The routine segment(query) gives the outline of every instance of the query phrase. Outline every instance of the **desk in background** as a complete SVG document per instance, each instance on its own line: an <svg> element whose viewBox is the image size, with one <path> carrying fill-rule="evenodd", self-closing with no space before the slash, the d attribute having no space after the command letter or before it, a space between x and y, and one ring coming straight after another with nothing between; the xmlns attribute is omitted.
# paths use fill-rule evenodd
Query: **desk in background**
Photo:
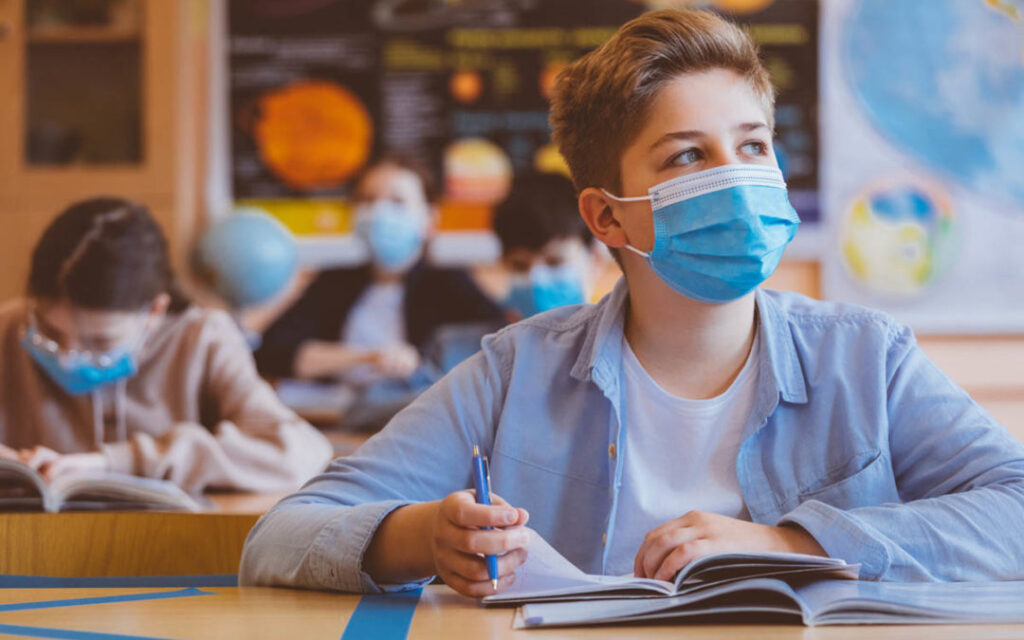
<svg viewBox="0 0 1024 640"><path fill-rule="evenodd" d="M172 594L178 591L180 597L11 611L0 605L0 635L17 630L14 626L43 628L51 634L30 637L70 638L99 637L73 634L120 634L139 637L206 639L243 638L250 640L281 638L350 640L357 634L344 631L356 615L364 632L358 637L372 637L376 640L470 638L544 640L563 638L615 639L632 638L799 639L858 640L862 638L912 640L926 637L930 640L1024 637L1024 625L892 626L805 627L790 625L646 625L516 631L511 628L513 609L486 609L442 586L427 586L418 603L406 596L407 605L400 604L384 614L365 606L356 614L360 596L283 589L214 587L184 592L174 589L59 589L0 590L0 604L139 594Z"/></svg>
<svg viewBox="0 0 1024 640"><path fill-rule="evenodd" d="M200 513L134 512L0 513L0 539L5 542L0 550L0 575L68 577L236 574L245 537L259 517L277 502L284 494L214 494L208 496L215 506L210 512Z"/></svg>

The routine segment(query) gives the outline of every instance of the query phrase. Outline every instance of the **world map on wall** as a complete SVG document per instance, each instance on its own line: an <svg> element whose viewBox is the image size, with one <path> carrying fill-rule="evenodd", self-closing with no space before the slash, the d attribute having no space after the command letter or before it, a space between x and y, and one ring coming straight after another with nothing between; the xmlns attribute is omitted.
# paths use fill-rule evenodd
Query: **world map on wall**
<svg viewBox="0 0 1024 640"><path fill-rule="evenodd" d="M969 189L992 204L994 209L1020 210L1024 205L1024 0L859 0L854 6L846 23L842 52L846 76L870 123L888 140L928 170Z"/></svg>

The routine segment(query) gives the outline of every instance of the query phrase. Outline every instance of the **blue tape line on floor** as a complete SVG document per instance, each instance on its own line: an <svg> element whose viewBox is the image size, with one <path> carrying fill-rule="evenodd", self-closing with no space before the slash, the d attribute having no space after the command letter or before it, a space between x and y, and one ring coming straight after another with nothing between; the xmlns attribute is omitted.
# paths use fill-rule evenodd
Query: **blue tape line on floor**
<svg viewBox="0 0 1024 640"><path fill-rule="evenodd" d="M20 611L73 606L167 599L207 595L215 595L210 592L206 592L196 588L185 588L180 590L163 592L119 595L79 598L4 604L0 605L0 612Z"/></svg>
<svg viewBox="0 0 1024 640"><path fill-rule="evenodd" d="M208 575L159 576L74 577L59 577L16 575L0 575L0 589L9 588L134 588L217 587L234 587L238 585L238 574L210 574Z"/></svg>
<svg viewBox="0 0 1024 640"><path fill-rule="evenodd" d="M0 624L0 635L14 635L24 637L64 640L169 640L169 639L140 636L115 634L96 632L36 627L18 625Z"/></svg>
<svg viewBox="0 0 1024 640"><path fill-rule="evenodd" d="M417 589L412 591L395 593L384 595L365 595L361 598L346 627L340 640L360 640L366 638L378 640L404 640L407 636L415 610L423 589Z"/></svg>

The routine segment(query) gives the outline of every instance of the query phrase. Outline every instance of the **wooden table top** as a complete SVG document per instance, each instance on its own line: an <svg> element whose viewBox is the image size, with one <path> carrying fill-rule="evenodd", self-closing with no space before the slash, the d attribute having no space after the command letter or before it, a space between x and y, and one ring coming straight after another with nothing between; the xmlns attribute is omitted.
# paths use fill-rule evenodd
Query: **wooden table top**
<svg viewBox="0 0 1024 640"><path fill-rule="evenodd" d="M207 639L244 638L251 640L268 638L341 639L359 602L360 596L284 589L216 587L189 591L180 597L19 610L10 610L10 604L137 594L184 593L176 589L0 589L0 635L18 631L16 626L37 628L30 637L74 637L67 632L120 634L139 637ZM427 639L475 638L484 639L521 638L532 640L571 638L616 639L631 638L751 638L771 640L796 639L887 639L1024 638L1024 625L978 625L805 627L789 625L680 625L666 624L521 631L512 629L513 609L485 609L443 586L428 586L414 609L407 637ZM381 640L404 635L382 633L372 635ZM38 628L62 631L39 636Z"/></svg>

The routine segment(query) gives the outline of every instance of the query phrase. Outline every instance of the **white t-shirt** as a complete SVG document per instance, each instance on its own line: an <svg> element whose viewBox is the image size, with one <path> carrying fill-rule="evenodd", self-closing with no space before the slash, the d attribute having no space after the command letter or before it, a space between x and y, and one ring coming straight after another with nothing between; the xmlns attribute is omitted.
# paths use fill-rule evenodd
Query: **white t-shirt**
<svg viewBox="0 0 1024 640"><path fill-rule="evenodd" d="M342 331L341 339L343 343L358 347L375 348L385 347L405 341L404 304L405 288L402 282L391 282L380 284L371 284L363 292L350 310Z"/></svg>
<svg viewBox="0 0 1024 640"><path fill-rule="evenodd" d="M375 349L391 346L406 341L406 330L404 316L405 286L401 281L369 285L358 298L349 313L340 336L342 343L348 346ZM380 377L371 366L359 366L344 376L345 381L364 384L372 382Z"/></svg>
<svg viewBox="0 0 1024 640"><path fill-rule="evenodd" d="M736 460L744 430L753 406L758 380L758 340L756 336L751 351L739 375L724 393L711 399L697 400L676 397L662 389L643 368L627 341L623 339L623 361L625 392L625 435L622 480L606 569L609 575L632 574L635 556L649 531L692 510L712 512L745 520L751 519L742 498L736 471Z"/></svg>

